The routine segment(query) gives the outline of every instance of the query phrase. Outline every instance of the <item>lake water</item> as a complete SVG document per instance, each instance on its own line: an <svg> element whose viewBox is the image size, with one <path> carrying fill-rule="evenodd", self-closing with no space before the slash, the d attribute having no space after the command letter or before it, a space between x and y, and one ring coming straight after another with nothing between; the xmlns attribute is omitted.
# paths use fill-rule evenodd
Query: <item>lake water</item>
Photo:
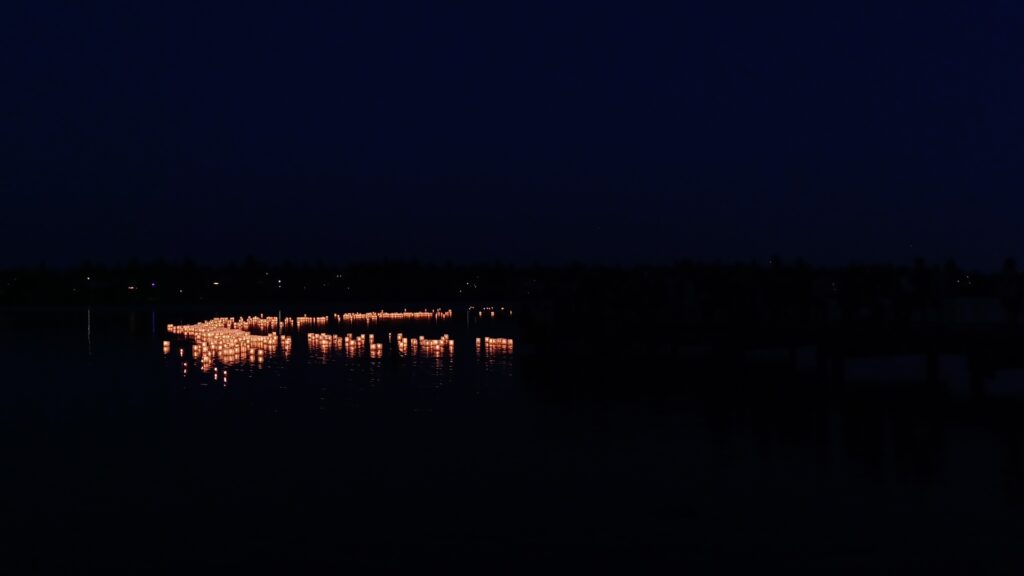
<svg viewBox="0 0 1024 576"><path fill-rule="evenodd" d="M829 573L966 571L981 573L1019 565L1024 465L1020 405L1012 398L969 399L907 387L865 386L826 398L773 373L689 370L684 357L648 370L644 357L615 358L614 353L539 359L513 318L456 308L450 318L365 321L333 317L348 310L283 310L276 328L250 326L245 331L270 339L239 341L228 325L214 326L201 338L167 330L220 317L278 317L278 310L205 309L36 308L0 310L3 374L0 401L4 461L2 515L10 536L2 544L15 573L36 570L100 572L113 565L137 572L183 572L203 565L293 571L325 566L378 572L460 567L479 572L520 572L538 567L565 570L633 570L666 565L708 571L772 568ZM616 383L595 394L551 393L562 386L534 367L558 364L576 392L606 375ZM689 393L635 393L650 378L680 383ZM284 322L306 313L327 321Z"/></svg>

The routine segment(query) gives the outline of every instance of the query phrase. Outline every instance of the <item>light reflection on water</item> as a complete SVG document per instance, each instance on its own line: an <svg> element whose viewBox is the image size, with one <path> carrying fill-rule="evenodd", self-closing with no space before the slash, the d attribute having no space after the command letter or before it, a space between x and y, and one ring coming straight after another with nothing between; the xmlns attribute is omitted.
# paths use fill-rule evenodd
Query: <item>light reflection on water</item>
<svg viewBox="0 0 1024 576"><path fill-rule="evenodd" d="M957 399L888 386L864 390L852 384L826 395L757 373L705 381L674 376L709 396L639 397L620 392L597 401L548 399L530 390L563 382L509 379L503 369L525 350L522 342L501 342L514 332L485 316L460 310L453 321L364 327L330 318L324 327L299 328L297 317L265 318L249 335L291 336L294 347L288 360L280 349L261 364L240 357L230 366L215 358L208 373L201 372L202 345L159 327L226 315L218 309L198 318L179 311L158 312L158 332L126 330L136 310L0 311L0 341L15 358L6 367L0 416L8 427L8 507L16 524L46 520L33 533L48 534L49 522L87 505L80 526L92 526L94 518L113 517L153 542L170 510L181 510L168 533L181 534L214 525L205 540L220 543L222 534L241 534L230 553L255 546L246 524L295 526L295 509L326 510L324 517L350 519L354 535L381 518L381 534L391 534L395 524L423 517L423 524L396 537L399 546L416 546L427 533L445 533L460 546L482 528L499 535L508 517L523 524L513 534L533 534L537 519L555 518L551 547L563 545L563 534L582 534L579 551L595 547L592 526L613 525L659 543L676 541L676 533L657 533L657 522L695 526L680 539L709 531L724 551L747 545L767 556L797 540L845 560L853 549L865 565L885 565L891 542L925 558L946 549L956 558L991 558L1018 535L1021 495L1021 405L998 398ZM329 347L326 354L308 347L309 333L366 338L364 353L351 356ZM437 340L449 333L451 353L399 355L399 330L403 341ZM789 522L783 543L742 535L771 533L781 517ZM83 548L78 530L58 544ZM383 352L378 359L369 354L370 335ZM273 548L277 532L255 544ZM382 515L379 502L400 501ZM719 395L708 392L711 385L729 387ZM223 517L240 519L222 530ZM736 517L745 523L736 537ZM243 497L224 498L229 489Z"/></svg>
<svg viewBox="0 0 1024 576"><path fill-rule="evenodd" d="M479 337L475 339L475 347L477 362L487 369L496 370L509 369L513 358L514 342L512 338L496 337L486 337Z"/></svg>

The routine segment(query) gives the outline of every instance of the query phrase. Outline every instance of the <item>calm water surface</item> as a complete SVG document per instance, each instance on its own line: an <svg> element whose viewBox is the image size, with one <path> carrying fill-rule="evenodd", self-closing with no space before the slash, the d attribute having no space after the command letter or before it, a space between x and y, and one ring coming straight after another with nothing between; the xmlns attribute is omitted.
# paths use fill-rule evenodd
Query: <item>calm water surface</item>
<svg viewBox="0 0 1024 576"><path fill-rule="evenodd" d="M256 567L290 570L326 566L386 571L458 566L476 571L520 572L530 567L621 570L667 565L711 571L771 566L805 571L860 572L997 571L1020 563L1022 456L1021 409L1014 399L968 400L904 390L863 389L832 400L812 399L755 373L715 394L630 394L640 379L659 379L707 389L681 362L674 370L643 370L643 358L618 362L613 352L587 360L613 366L623 394L551 395L544 374L522 369L531 349L511 318L488 320L457 310L451 319L361 323L329 318L325 324L280 327L293 345L250 358L248 345L241 356L205 363L194 339L168 332L167 326L277 310L39 309L0 310L3 373L0 402L5 467L1 513L12 537L4 542L7 560L18 570L105 571L110 565L146 572L178 572L201 566ZM602 366L578 366L583 385L605 372ZM455 341L434 347L400 343L398 332L411 339ZM343 343L373 333L377 351ZM483 351L475 338L509 338ZM282 318L339 311L282 311ZM578 356L551 360L571 366Z"/></svg>

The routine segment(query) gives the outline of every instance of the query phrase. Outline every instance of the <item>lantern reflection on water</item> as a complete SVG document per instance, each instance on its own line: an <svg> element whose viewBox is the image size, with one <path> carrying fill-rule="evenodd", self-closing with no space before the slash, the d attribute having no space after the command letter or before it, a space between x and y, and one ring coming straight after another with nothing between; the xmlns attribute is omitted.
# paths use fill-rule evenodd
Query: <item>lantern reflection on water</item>
<svg viewBox="0 0 1024 576"><path fill-rule="evenodd" d="M508 371L512 370L514 343L512 338L496 337L484 337L475 339L476 357L477 361L485 370Z"/></svg>

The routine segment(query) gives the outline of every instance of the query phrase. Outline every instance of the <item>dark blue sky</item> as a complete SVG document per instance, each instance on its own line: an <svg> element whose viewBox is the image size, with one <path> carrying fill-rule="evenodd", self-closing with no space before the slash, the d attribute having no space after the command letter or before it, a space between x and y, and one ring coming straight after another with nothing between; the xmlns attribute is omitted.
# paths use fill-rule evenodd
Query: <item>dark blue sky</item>
<svg viewBox="0 0 1024 576"><path fill-rule="evenodd" d="M253 254L275 259L350 261L387 257L471 260L643 262L681 258L764 259L772 253L823 263L955 258L969 265L991 267L1021 251L1024 180L1024 8L1014 1L828 2L679 2L669 7L593 0L556 2L237 2L35 2L0 6L0 43L3 78L0 171L2 264L192 257L214 263Z"/></svg>

